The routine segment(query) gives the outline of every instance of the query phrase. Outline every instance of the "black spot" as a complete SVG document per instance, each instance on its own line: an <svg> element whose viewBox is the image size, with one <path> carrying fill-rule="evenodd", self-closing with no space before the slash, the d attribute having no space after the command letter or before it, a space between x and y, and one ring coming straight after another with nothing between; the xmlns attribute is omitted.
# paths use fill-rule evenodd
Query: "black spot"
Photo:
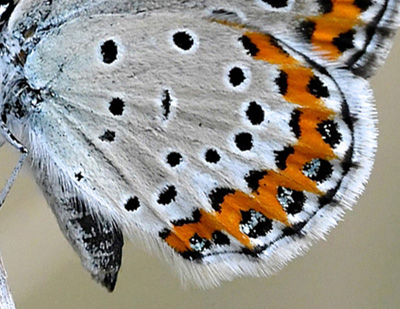
<svg viewBox="0 0 400 309"><path fill-rule="evenodd" d="M99 139L104 142L113 142L115 139L116 133L112 131L108 130L106 130L106 132L101 136L99 136Z"/></svg>
<svg viewBox="0 0 400 309"><path fill-rule="evenodd" d="M288 87L288 74L284 71L281 70L279 76L275 79L275 83L278 85L280 94L284 96L285 95L286 95Z"/></svg>
<svg viewBox="0 0 400 309"><path fill-rule="evenodd" d="M235 67L231 69L229 73L229 82L233 85L231 86L236 87L240 85L244 82L246 78L244 73L242 69L237 67Z"/></svg>
<svg viewBox="0 0 400 309"><path fill-rule="evenodd" d="M361 11L366 11L372 4L372 0L354 0L354 5L356 5L359 9L360 7Z"/></svg>
<svg viewBox="0 0 400 309"><path fill-rule="evenodd" d="M163 189L158 198L157 203L164 205L167 205L170 204L173 200L174 202L177 195L177 192L175 186L167 186L167 187Z"/></svg>
<svg viewBox="0 0 400 309"><path fill-rule="evenodd" d="M232 194L236 191L235 190L227 188L215 188L209 195L209 197L212 208L216 211L220 211L221 207L220 204L222 204L226 195Z"/></svg>
<svg viewBox="0 0 400 309"><path fill-rule="evenodd" d="M217 151L214 149L208 149L205 154L205 160L210 163L214 163L215 164L219 162L221 158Z"/></svg>
<svg viewBox="0 0 400 309"><path fill-rule="evenodd" d="M267 174L267 171L260 171L252 170L245 176L245 180L247 183L249 188L253 190L253 191L257 191L259 187L259 181L263 179Z"/></svg>
<svg viewBox="0 0 400 309"><path fill-rule="evenodd" d="M341 33L340 35L333 39L332 43L339 49L342 53L349 49L355 48L354 47L354 40L355 30L353 29L350 30L344 33Z"/></svg>
<svg viewBox="0 0 400 309"><path fill-rule="evenodd" d="M133 211L137 210L140 206L140 202L137 196L133 197L132 199L132 197L128 199L124 206L127 211Z"/></svg>
<svg viewBox="0 0 400 309"><path fill-rule="evenodd" d="M275 162L277 166L280 170L285 170L287 166L286 161L289 156L290 155L294 153L294 149L292 146L288 146L283 149L284 150L278 151L274 151L275 157Z"/></svg>
<svg viewBox="0 0 400 309"><path fill-rule="evenodd" d="M183 226L187 224L199 223L201 217L201 213L199 209L197 209L192 213L192 217L190 218L186 218L177 220L170 222L175 226Z"/></svg>
<svg viewBox="0 0 400 309"><path fill-rule="evenodd" d="M304 193L300 191L298 191L283 187L278 187L277 198L277 199L282 206L286 211L288 213L293 215L298 213L303 210L302 209L304 205L306 199Z"/></svg>
<svg viewBox="0 0 400 309"><path fill-rule="evenodd" d="M317 129L317 130L321 135L324 142L328 144L333 148L341 142L342 138L342 134L339 132L337 123L332 120L328 120L318 124Z"/></svg>
<svg viewBox="0 0 400 309"><path fill-rule="evenodd" d="M246 109L246 114L250 122L254 125L260 125L264 120L265 114L261 106L255 102L251 102L249 105L247 111Z"/></svg>
<svg viewBox="0 0 400 309"><path fill-rule="evenodd" d="M168 154L166 158L168 164L172 167L174 167L178 165L182 162L182 155L180 153L176 152L172 152Z"/></svg>
<svg viewBox="0 0 400 309"><path fill-rule="evenodd" d="M115 116L119 116L123 114L125 104L124 103L121 99L117 98L113 98L111 102L109 104L109 111Z"/></svg>
<svg viewBox="0 0 400 309"><path fill-rule="evenodd" d="M325 97L323 98L325 98L329 96L329 93L328 89L317 76L313 76L310 80L307 87L308 87L308 91L317 98Z"/></svg>
<svg viewBox="0 0 400 309"><path fill-rule="evenodd" d="M171 232L169 229L163 229L163 230L159 232L159 237L163 239L164 240L170 236Z"/></svg>
<svg viewBox="0 0 400 309"><path fill-rule="evenodd" d="M241 211L242 220L240 221L239 228L241 232L251 238L255 238L265 236L272 228L272 220L264 216L263 214L252 209L248 211Z"/></svg>
<svg viewBox="0 0 400 309"><path fill-rule="evenodd" d="M201 252L207 249L211 246L211 242L208 239L200 237L196 232L190 239L189 241L191 249L197 252Z"/></svg>
<svg viewBox="0 0 400 309"><path fill-rule="evenodd" d="M336 196L338 189L338 187L331 189L326 192L323 196L320 196L318 200L319 206L320 209L327 205L327 204L332 202L334 197Z"/></svg>
<svg viewBox="0 0 400 309"><path fill-rule="evenodd" d="M299 222L287 227L285 227L282 231L283 237L294 237L292 236L302 237L303 235L301 232L302 228L306 225L307 222Z"/></svg>
<svg viewBox="0 0 400 309"><path fill-rule="evenodd" d="M286 0L262 0L262 2L263 2L270 5L272 8L276 8L278 9L282 8L287 7L288 3L288 1Z"/></svg>
<svg viewBox="0 0 400 309"><path fill-rule="evenodd" d="M313 160L307 163L303 166L303 174L309 178L314 181L321 182L325 181L327 179L331 176L333 172L333 168L332 164L328 161L321 159L313 159Z"/></svg>
<svg viewBox="0 0 400 309"><path fill-rule="evenodd" d="M164 90L162 98L162 101L163 115L165 119L168 119L168 115L169 117L172 101L172 99L169 90Z"/></svg>
<svg viewBox="0 0 400 309"><path fill-rule="evenodd" d="M80 182L84 177L82 174L82 172L78 172L80 173L75 173L75 177L78 182Z"/></svg>
<svg viewBox="0 0 400 309"><path fill-rule="evenodd" d="M107 40L109 41L104 42L101 47L101 53L103 57L103 62L107 64L111 64L112 63L117 59L118 51L116 43L112 40Z"/></svg>
<svg viewBox="0 0 400 309"><path fill-rule="evenodd" d="M251 40L248 36L243 35L239 40L242 42L243 46L247 51L247 53L253 57L254 57L258 54L260 50L259 49Z"/></svg>
<svg viewBox="0 0 400 309"><path fill-rule="evenodd" d="M312 21L306 20L301 22L299 27L298 30L302 35L304 39L306 39L307 42L311 42L311 40L315 31L316 27L316 23Z"/></svg>
<svg viewBox="0 0 400 309"><path fill-rule="evenodd" d="M291 119L289 123L289 125L296 138L300 138L301 134L300 121L300 117L302 113L300 110L297 109L293 111L291 115Z"/></svg>
<svg viewBox="0 0 400 309"><path fill-rule="evenodd" d="M203 256L200 252L188 250L183 252L182 251L181 256L185 259L191 261L193 261L200 260Z"/></svg>
<svg viewBox="0 0 400 309"><path fill-rule="evenodd" d="M219 245L230 245L230 241L228 237L223 233L219 231L217 231L212 234L212 239L214 243L214 244Z"/></svg>
<svg viewBox="0 0 400 309"><path fill-rule="evenodd" d="M244 133L240 133L235 136L235 143L238 149L242 151L247 151L252 149L253 145L253 139L251 134L243 132Z"/></svg>
<svg viewBox="0 0 400 309"><path fill-rule="evenodd" d="M194 44L194 40L190 34L184 31L178 31L180 32L176 32L173 36L173 41L176 46L185 51L186 51L190 50L193 46Z"/></svg>
<svg viewBox="0 0 400 309"><path fill-rule="evenodd" d="M320 8L320 12L323 14L327 14L331 12L332 12L333 6L332 0L318 0L318 1Z"/></svg>

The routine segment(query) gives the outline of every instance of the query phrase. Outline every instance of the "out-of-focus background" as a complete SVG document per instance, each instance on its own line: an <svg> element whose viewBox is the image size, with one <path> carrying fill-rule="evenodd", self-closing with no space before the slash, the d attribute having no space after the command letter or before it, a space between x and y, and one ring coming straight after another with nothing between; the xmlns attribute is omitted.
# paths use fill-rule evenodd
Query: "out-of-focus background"
<svg viewBox="0 0 400 309"><path fill-rule="evenodd" d="M353 211L347 213L344 220L327 238L327 242L319 242L303 257L296 259L277 275L269 278L245 278L226 283L219 288L205 291L197 289L185 290L167 264L127 242L124 249L123 265L115 291L111 295L95 283L81 266L78 258L62 235L51 212L34 181L28 166L24 168L0 212L0 247L9 277L9 283L18 308L30 309L37 308L181 308L340 308L400 308L400 162L400 35L385 65L372 80L379 114L379 146L375 167L366 191ZM17 161L18 153L6 145L0 152L0 179L6 179Z"/></svg>

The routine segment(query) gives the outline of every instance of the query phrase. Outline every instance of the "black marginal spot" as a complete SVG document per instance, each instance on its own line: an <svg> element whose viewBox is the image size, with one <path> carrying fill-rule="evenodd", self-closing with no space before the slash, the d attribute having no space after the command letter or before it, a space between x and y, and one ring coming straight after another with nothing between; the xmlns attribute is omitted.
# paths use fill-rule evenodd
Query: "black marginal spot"
<svg viewBox="0 0 400 309"><path fill-rule="evenodd" d="M301 22L299 27L298 30L306 41L310 43L316 28L316 23L312 21L306 20Z"/></svg>
<svg viewBox="0 0 400 309"><path fill-rule="evenodd" d="M212 208L217 212L221 210L221 204L223 203L225 196L229 195L230 194L234 194L235 192L235 190L228 188L215 188L209 195L209 197Z"/></svg>
<svg viewBox="0 0 400 309"><path fill-rule="evenodd" d="M182 162L182 155L180 153L176 152L172 152L168 154L166 158L167 163L172 167L174 167L178 165Z"/></svg>
<svg viewBox="0 0 400 309"><path fill-rule="evenodd" d="M245 80L246 78L244 73L242 69L238 67L235 67L231 69L229 73L229 81L233 87L237 87L242 84Z"/></svg>
<svg viewBox="0 0 400 309"><path fill-rule="evenodd" d="M175 226L184 226L184 225L197 223L199 222L201 217L201 213L199 209L197 209L192 213L192 217L190 218L186 218L177 220L170 222Z"/></svg>
<svg viewBox="0 0 400 309"><path fill-rule="evenodd" d="M248 118L250 122L254 125L259 125L264 121L265 115L264 111L260 105L258 103L254 102L250 102L250 103L246 111L247 118Z"/></svg>
<svg viewBox="0 0 400 309"><path fill-rule="evenodd" d="M180 32L176 32L173 36L173 41L176 46L181 49L185 51L186 51L190 50L193 46L194 44L194 40L190 34L185 31L178 31Z"/></svg>
<svg viewBox="0 0 400 309"><path fill-rule="evenodd" d="M320 7L320 12L323 14L327 14L331 12L332 12L333 6L332 0L318 0L318 3Z"/></svg>
<svg viewBox="0 0 400 309"><path fill-rule="evenodd" d="M279 75L275 80L275 82L279 88L279 93L284 96L285 95L286 95L288 87L288 75L285 71L281 70L280 71Z"/></svg>
<svg viewBox="0 0 400 309"><path fill-rule="evenodd" d="M214 149L208 149L205 154L205 159L207 162L215 164L219 162L221 158L217 151Z"/></svg>
<svg viewBox="0 0 400 309"><path fill-rule="evenodd" d="M267 171L263 171L251 170L245 177L245 181L246 181L249 188L253 190L251 191L257 191L260 185L259 186L259 181L263 179L267 174Z"/></svg>
<svg viewBox="0 0 400 309"><path fill-rule="evenodd" d="M191 261L201 260L203 256L200 252L188 250L186 251L181 253L181 256L185 259Z"/></svg>
<svg viewBox="0 0 400 309"><path fill-rule="evenodd" d="M208 239L200 237L196 232L190 239L189 241L191 249L196 252L202 252L207 249L210 248L211 244L211 243Z"/></svg>
<svg viewBox="0 0 400 309"><path fill-rule="evenodd" d="M324 97L325 98L329 96L329 92L328 89L316 75L312 76L308 84L308 92L315 96L317 98L319 98Z"/></svg>
<svg viewBox="0 0 400 309"><path fill-rule="evenodd" d="M177 192L175 186L166 186L159 195L159 197L157 201L157 203L164 205L167 205L170 204L173 200L174 202L177 195Z"/></svg>
<svg viewBox="0 0 400 309"><path fill-rule="evenodd" d="M324 142L331 146L333 148L337 145L342 141L342 135L339 131L337 123L332 120L327 120L322 122L317 125L317 130L321 135Z"/></svg>
<svg viewBox="0 0 400 309"><path fill-rule="evenodd" d="M230 245L230 241L228 237L228 236L223 233L219 231L215 231L212 235L212 239L214 244L219 245Z"/></svg>
<svg viewBox="0 0 400 309"><path fill-rule="evenodd" d="M344 33L339 34L339 36L335 37L332 42L342 53L349 49L355 48L354 47L354 40L355 30L353 29L350 30Z"/></svg>
<svg viewBox="0 0 400 309"><path fill-rule="evenodd" d="M140 202L137 196L129 198L127 202L126 202L124 206L127 211L133 211L137 210L140 206Z"/></svg>
<svg viewBox="0 0 400 309"><path fill-rule="evenodd" d="M106 130L106 132L101 136L99 136L99 139L104 142L113 142L115 139L116 133L112 131L108 130Z"/></svg>
<svg viewBox="0 0 400 309"><path fill-rule="evenodd" d="M282 232L283 233L282 237L294 237L292 236L302 237L303 235L301 232L302 228L306 225L307 222L298 222L291 226L289 226L283 229Z"/></svg>
<svg viewBox="0 0 400 309"><path fill-rule="evenodd" d="M275 162L277 167L281 170L285 170L287 166L286 162L289 155L293 154L294 153L294 149L292 146L288 146L283 149L284 150L278 151L274 151L275 157Z"/></svg>
<svg viewBox="0 0 400 309"><path fill-rule="evenodd" d="M248 54L253 57L257 56L257 55L260 51L258 47L254 44L248 36L244 35L238 40L242 42L243 46L247 51Z"/></svg>
<svg viewBox="0 0 400 309"><path fill-rule="evenodd" d="M300 121L300 117L302 113L300 110L297 109L293 111L291 115L291 119L289 123L289 125L296 138L299 139L301 135Z"/></svg>
<svg viewBox="0 0 400 309"><path fill-rule="evenodd" d="M241 232L251 238L255 238L265 236L272 228L272 220L264 216L263 214L252 209L248 211L241 211L242 219L239 224L239 228Z"/></svg>
<svg viewBox="0 0 400 309"><path fill-rule="evenodd" d="M278 187L277 198L278 201L286 211L288 213L294 215L302 211L306 198L303 192L294 190L288 188L282 187Z"/></svg>
<svg viewBox="0 0 400 309"><path fill-rule="evenodd" d="M84 177L82 174L82 172L78 172L80 173L75 173L75 175L74 175L77 181L80 182Z"/></svg>
<svg viewBox="0 0 400 309"><path fill-rule="evenodd" d="M307 177L314 181L321 182L325 181L327 179L332 175L333 171L333 167L331 163L329 161L321 159L313 159L313 160L307 163L303 166L303 174Z"/></svg>
<svg viewBox="0 0 400 309"><path fill-rule="evenodd" d="M372 0L354 0L354 5L356 5L359 9L360 7L361 11L366 11L372 4Z"/></svg>
<svg viewBox="0 0 400 309"><path fill-rule="evenodd" d="M111 102L109 104L109 111L115 116L119 116L123 114L125 104L124 103L120 98L113 98Z"/></svg>
<svg viewBox="0 0 400 309"><path fill-rule="evenodd" d="M286 0L262 0L262 2L263 2L270 5L273 9L274 8L278 9L283 8L288 6L288 1Z"/></svg>
<svg viewBox="0 0 400 309"><path fill-rule="evenodd" d="M170 230L165 228L164 230L163 228L163 230L159 232L159 237L164 240L170 236L171 232Z"/></svg>
<svg viewBox="0 0 400 309"><path fill-rule="evenodd" d="M165 119L168 119L168 115L169 117L172 101L172 99L169 90L164 90L161 102L162 104L163 111L163 115Z"/></svg>
<svg viewBox="0 0 400 309"><path fill-rule="evenodd" d="M248 151L252 149L253 145L253 138L251 134L250 133L242 132L244 133L240 133L235 136L235 143L237 148L242 151Z"/></svg>
<svg viewBox="0 0 400 309"><path fill-rule="evenodd" d="M338 190L338 188L335 188L328 190L325 194L318 199L319 204L319 208L322 208L333 201L333 199L336 194Z"/></svg>
<svg viewBox="0 0 400 309"><path fill-rule="evenodd" d="M112 40L108 40L101 45L101 53L103 57L103 62L107 64L111 64L112 63L117 59L118 51L116 43Z"/></svg>

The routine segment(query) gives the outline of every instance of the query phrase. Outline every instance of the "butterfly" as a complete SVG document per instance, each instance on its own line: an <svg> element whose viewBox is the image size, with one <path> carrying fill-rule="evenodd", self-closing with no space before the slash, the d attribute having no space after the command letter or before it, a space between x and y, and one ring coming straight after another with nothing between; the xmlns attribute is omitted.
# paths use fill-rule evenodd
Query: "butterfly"
<svg viewBox="0 0 400 309"><path fill-rule="evenodd" d="M377 131L372 92L367 80L386 57L398 22L399 2L393 1L238 1L21 1L2 4L0 49L1 95L1 132L4 140L20 150L21 158L4 192L4 197L25 160L30 162L38 183L54 213L62 231L94 279L111 291L115 286L121 262L124 237L160 253L185 278L203 287L213 286L239 276L266 276L274 273L329 232L362 192L371 171L376 148Z"/></svg>

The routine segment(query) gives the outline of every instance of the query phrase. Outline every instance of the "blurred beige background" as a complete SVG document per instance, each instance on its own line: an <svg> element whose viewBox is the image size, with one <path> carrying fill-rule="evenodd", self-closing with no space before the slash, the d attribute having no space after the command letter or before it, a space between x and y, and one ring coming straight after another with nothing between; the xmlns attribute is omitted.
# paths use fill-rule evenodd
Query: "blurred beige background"
<svg viewBox="0 0 400 309"><path fill-rule="evenodd" d="M291 263L277 275L266 279L246 278L223 284L220 288L206 291L191 289L185 291L177 278L165 263L128 243L125 247L122 270L114 293L110 294L95 283L81 266L79 260L62 235L50 210L39 191L27 166L18 179L0 213L0 248L9 276L9 282L18 308L192 308L336 308L400 308L400 205L399 201L400 165L400 35L388 60L372 81L378 107L380 124L379 148L375 167L366 191L353 211L347 213L345 219L327 238L328 242L321 242L314 246L309 253ZM0 150L0 174L5 180L17 160L17 153L8 147Z"/></svg>

